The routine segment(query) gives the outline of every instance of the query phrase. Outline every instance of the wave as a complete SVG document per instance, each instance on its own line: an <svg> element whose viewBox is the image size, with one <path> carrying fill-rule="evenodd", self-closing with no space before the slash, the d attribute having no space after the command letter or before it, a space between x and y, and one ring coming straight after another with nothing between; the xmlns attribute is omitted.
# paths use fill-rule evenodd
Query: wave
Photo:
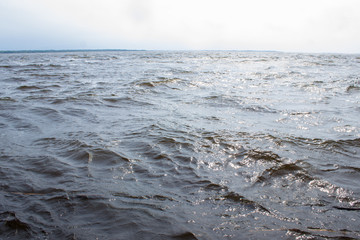
<svg viewBox="0 0 360 240"><path fill-rule="evenodd" d="M147 80L136 83L139 86L146 87L150 87L150 88L158 86L166 86L170 87L171 86L175 83L181 82L184 81L178 78L173 78L161 77L157 77L157 80ZM171 88L173 88L172 86Z"/></svg>

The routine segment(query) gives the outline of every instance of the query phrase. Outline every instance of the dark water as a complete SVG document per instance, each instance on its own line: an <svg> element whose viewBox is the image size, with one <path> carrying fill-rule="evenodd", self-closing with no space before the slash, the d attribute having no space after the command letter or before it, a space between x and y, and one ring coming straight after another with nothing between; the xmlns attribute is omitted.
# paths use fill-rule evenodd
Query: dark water
<svg viewBox="0 0 360 240"><path fill-rule="evenodd" d="M172 52L141 51L137 52L76 52L0 54L0 239L330 239L360 239L360 55L304 54L248 52Z"/></svg>

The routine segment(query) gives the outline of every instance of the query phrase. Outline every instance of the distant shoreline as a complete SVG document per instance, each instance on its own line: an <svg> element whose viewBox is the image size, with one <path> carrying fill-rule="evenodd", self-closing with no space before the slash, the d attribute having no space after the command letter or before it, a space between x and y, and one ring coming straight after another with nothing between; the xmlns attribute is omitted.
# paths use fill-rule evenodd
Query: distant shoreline
<svg viewBox="0 0 360 240"><path fill-rule="evenodd" d="M178 51L182 52L193 51L217 51L226 52L230 51L243 52L281 52L283 51L269 50L215 50L211 49L207 50L206 49L200 50L164 50L150 49L152 50L146 49L62 49L60 50L50 49L48 50L0 50L0 54L3 53L3 54L10 53L53 53L60 52L58 53L65 52L120 52L141 51L171 51L175 52Z"/></svg>
<svg viewBox="0 0 360 240"><path fill-rule="evenodd" d="M50 49L48 50L0 50L0 53L44 53L63 52L102 52L107 51L105 52L116 51L120 52L125 51L145 51L147 50L142 50L124 49L68 49L58 50Z"/></svg>
<svg viewBox="0 0 360 240"><path fill-rule="evenodd" d="M241 50L231 49L227 50L203 49L196 50L176 49L165 50L161 49L57 49L59 50L53 49L49 49L47 50L0 50L0 54L34 53L63 53L70 52L68 53L75 52L137 52L146 51L151 52L155 51L164 52L193 52L191 51L200 52L232 52L255 53L285 53L308 54L326 54L326 55L330 54L353 55L357 55L360 53L344 53L338 52L340 53L334 52L290 52L275 50Z"/></svg>

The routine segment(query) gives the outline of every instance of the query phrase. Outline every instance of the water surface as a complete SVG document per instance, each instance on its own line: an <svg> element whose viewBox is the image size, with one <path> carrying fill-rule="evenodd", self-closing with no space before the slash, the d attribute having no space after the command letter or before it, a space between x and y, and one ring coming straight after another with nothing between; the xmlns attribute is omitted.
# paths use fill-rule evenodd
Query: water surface
<svg viewBox="0 0 360 240"><path fill-rule="evenodd" d="M330 238L359 239L360 201L360 55L280 53L276 52L184 51L109 51L103 52L4 53L0 56L0 239L280 239L326 239Z"/></svg>

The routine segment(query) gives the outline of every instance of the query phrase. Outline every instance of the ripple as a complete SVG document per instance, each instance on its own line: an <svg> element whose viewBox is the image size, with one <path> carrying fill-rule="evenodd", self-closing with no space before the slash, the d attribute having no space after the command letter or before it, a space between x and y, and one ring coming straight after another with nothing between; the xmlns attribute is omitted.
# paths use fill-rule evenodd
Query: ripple
<svg viewBox="0 0 360 240"><path fill-rule="evenodd" d="M24 85L17 88L19 90L25 90L23 91L30 90L35 90L42 89L40 87L36 86L30 86Z"/></svg>
<svg viewBox="0 0 360 240"><path fill-rule="evenodd" d="M64 119L60 113L55 109L46 107L34 107L36 108L32 108L31 111L33 113L40 116L44 116L48 118L52 121L59 122L64 121Z"/></svg>
<svg viewBox="0 0 360 240"><path fill-rule="evenodd" d="M16 213L7 211L5 212L1 212L0 215L0 224L1 222L0 228L2 231L2 235L8 237L8 238L15 237L15 236L19 238L27 238L31 237L31 228L29 224L24 221L23 221L16 216ZM16 234L13 233L16 232Z"/></svg>

